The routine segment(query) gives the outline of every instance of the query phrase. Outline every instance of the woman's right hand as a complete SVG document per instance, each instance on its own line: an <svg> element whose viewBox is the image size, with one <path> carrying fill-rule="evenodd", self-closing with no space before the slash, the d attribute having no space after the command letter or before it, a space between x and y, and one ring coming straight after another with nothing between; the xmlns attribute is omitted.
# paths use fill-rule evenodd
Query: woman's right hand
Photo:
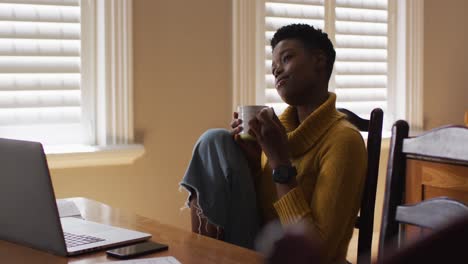
<svg viewBox="0 0 468 264"><path fill-rule="evenodd" d="M243 129L243 127L241 125L243 121L243 120L238 118L239 116L238 112L233 112L233 119L230 125L232 129L231 132L234 135L236 135L240 133Z"/></svg>
<svg viewBox="0 0 468 264"><path fill-rule="evenodd" d="M249 166L253 173L255 173L259 171L261 167L261 154L262 150L260 146L257 141L251 140L243 140L239 133L243 131L243 127L242 126L243 120L238 118L239 116L237 112L233 112L233 119L231 123L231 129L232 127L231 133L235 141L240 147L244 153L245 156L248 162Z"/></svg>

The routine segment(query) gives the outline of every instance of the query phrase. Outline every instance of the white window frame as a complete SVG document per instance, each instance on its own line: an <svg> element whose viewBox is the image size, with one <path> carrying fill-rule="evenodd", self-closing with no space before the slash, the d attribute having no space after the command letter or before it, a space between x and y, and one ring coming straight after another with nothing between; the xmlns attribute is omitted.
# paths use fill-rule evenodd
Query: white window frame
<svg viewBox="0 0 468 264"><path fill-rule="evenodd" d="M389 65L388 102L388 111L383 115L389 115L389 121L393 122L399 119L404 119L408 121L412 129L419 130L423 128L423 60L424 0L389 0L389 34L395 34L392 38L393 42L389 44ZM233 20L232 27L233 48L232 52L233 70L233 79L232 108L234 112L239 104L261 104L265 102L264 33L264 12L265 0L233 0L232 13ZM326 3L327 15L334 15L332 7ZM384 137L389 137L389 130L384 131ZM391 129L391 124L386 124L387 129ZM392 23L396 18L398 23Z"/></svg>
<svg viewBox="0 0 468 264"><path fill-rule="evenodd" d="M82 45L81 49L82 67L82 107L85 126L90 140L84 145L45 146L49 167L53 169L60 168L130 164L145 153L144 146L140 144L134 144L133 121L133 89L132 4L133 0L81 0L81 13Z"/></svg>

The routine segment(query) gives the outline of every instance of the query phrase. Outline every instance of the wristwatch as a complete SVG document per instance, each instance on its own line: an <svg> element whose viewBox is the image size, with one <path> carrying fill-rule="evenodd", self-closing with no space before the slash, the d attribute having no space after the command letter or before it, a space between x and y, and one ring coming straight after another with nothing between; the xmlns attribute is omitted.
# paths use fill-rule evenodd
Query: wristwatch
<svg viewBox="0 0 468 264"><path fill-rule="evenodd" d="M294 166L286 165L280 165L280 166L273 170L272 175L273 181L277 183L284 184L289 183L291 179L295 177L297 175L297 171L295 167Z"/></svg>

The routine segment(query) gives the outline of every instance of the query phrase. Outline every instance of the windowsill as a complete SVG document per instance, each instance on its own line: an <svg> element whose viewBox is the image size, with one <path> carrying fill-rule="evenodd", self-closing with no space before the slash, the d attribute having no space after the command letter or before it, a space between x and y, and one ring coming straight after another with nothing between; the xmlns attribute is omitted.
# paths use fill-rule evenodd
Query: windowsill
<svg viewBox="0 0 468 264"><path fill-rule="evenodd" d="M382 142L386 141L385 140L389 141L391 137L391 131L389 130L382 130ZM362 137L365 140L363 141L367 141L368 133L369 132L360 132Z"/></svg>
<svg viewBox="0 0 468 264"><path fill-rule="evenodd" d="M79 145L49 146L44 146L49 168L52 169L74 168L81 167L105 166L120 165L128 165L134 163L134 161L143 155L145 151L143 144L127 144L125 145L95 146Z"/></svg>
<svg viewBox="0 0 468 264"><path fill-rule="evenodd" d="M387 153L389 152L391 136L391 131L387 131L383 130L382 132L381 145L381 152L380 150L381 156L383 153ZM361 134L363 138L367 145L367 132L361 132Z"/></svg>

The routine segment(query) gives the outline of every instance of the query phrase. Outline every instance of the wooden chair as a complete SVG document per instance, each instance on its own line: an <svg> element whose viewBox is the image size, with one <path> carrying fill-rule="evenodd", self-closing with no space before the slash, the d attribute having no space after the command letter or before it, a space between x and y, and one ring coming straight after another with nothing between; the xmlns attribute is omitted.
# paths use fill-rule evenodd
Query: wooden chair
<svg viewBox="0 0 468 264"><path fill-rule="evenodd" d="M467 214L468 209L464 203L468 203L468 127L458 126L447 126L432 130L416 137L408 137L409 127L407 122L400 120L393 124L387 173L382 222L379 243L378 259L381 261L387 258L394 247L399 248L408 237L420 236L422 229L407 230L406 224L433 229L443 227L446 222ZM410 206L403 204L415 204ZM443 197L448 196L452 198Z"/></svg>
<svg viewBox="0 0 468 264"><path fill-rule="evenodd" d="M366 178L362 200L361 201L360 214L355 225L356 228L359 229L358 241L357 264L366 264L371 263L371 252L373 232L374 217L376 193L379 168L379 164L381 147L382 130L383 120L383 111L378 108L372 110L369 120L361 118L352 112L346 109L338 108L339 111L347 115L347 120L363 132L368 132L367 143L368 165Z"/></svg>

